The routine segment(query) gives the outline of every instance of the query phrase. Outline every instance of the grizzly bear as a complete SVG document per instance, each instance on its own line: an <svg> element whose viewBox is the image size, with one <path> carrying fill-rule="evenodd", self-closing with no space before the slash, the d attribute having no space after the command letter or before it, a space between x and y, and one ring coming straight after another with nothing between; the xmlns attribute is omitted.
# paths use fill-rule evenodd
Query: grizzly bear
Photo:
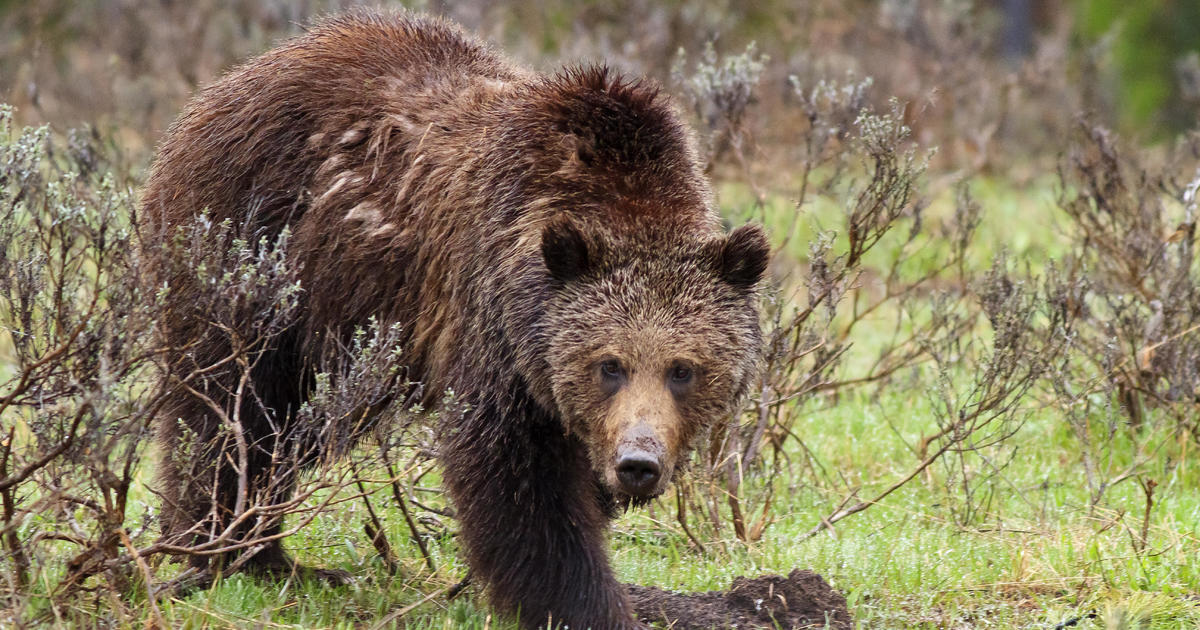
<svg viewBox="0 0 1200 630"><path fill-rule="evenodd" d="M454 411L441 414L439 454L473 582L483 586L492 606L528 627L637 628L627 597L607 560L607 524L618 506L642 503L662 493L705 428L734 410L755 374L761 344L757 292L770 252L762 229L752 224L724 233L690 133L667 99L648 80L627 80L602 67L572 67L547 76L514 65L450 23L411 15L360 12L324 20L302 35L228 73L193 99L165 136L144 191L145 253L153 259L169 235L200 215L240 225L257 240L290 231L286 257L299 270L300 314L259 356L243 396L234 381L207 388L177 387L159 422L160 441L173 450L186 433L214 443L164 456L160 474L165 536L179 544L247 534L249 524L230 520L236 505L269 486L275 499L285 500L294 483L275 468L304 429L289 422L312 388L305 374L324 338L347 335L375 320L400 325L404 370L434 404L453 391ZM231 350L218 336L199 334L204 314L188 303L194 278L160 273L170 314L161 322L175 374L217 363ZM281 524L267 511L255 515L264 541L240 568L273 572L294 568L278 542ZM249 447L247 483L236 483L234 445L220 439L221 411L237 413ZM221 556L212 554L191 560L204 571Z"/></svg>

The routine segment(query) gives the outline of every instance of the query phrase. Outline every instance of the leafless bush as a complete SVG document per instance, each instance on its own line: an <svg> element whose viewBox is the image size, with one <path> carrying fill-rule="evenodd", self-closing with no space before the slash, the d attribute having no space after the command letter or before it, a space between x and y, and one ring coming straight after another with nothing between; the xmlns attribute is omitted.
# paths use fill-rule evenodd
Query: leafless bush
<svg viewBox="0 0 1200 630"><path fill-rule="evenodd" d="M1080 331L1079 358L1087 367L1084 376L1102 377L1093 387L1115 391L1122 411L1135 428L1147 421L1147 406L1162 410L1194 434L1200 391L1200 279L1195 262L1196 191L1200 186L1200 175L1195 158L1183 156L1168 167L1155 169L1141 164L1136 154L1121 149L1111 132L1087 120L1079 120L1073 144L1059 171L1062 183L1059 204L1069 217L1068 234L1076 248L1064 268L1088 289L1080 308L1086 316Z"/></svg>
<svg viewBox="0 0 1200 630"><path fill-rule="evenodd" d="M732 151L738 163L744 167L746 163L744 119L749 108L756 100L756 89L768 58L757 53L755 43L750 43L743 53L719 58L712 42L708 41L691 74L685 71L687 55L683 49L679 50L671 73L692 105L695 114L706 130L707 158L705 162L709 168L727 152Z"/></svg>
<svg viewBox="0 0 1200 630"><path fill-rule="evenodd" d="M76 149L71 156L51 150L47 128L14 131L11 109L0 109L0 322L13 357L14 371L0 383L0 414L6 427L0 461L5 553L10 569L6 573L5 596L15 612L27 602L20 596L44 571L62 560L50 550L64 541L77 547L54 594L74 590L83 576L102 573L114 588L127 589L129 565L118 567L105 564L125 551L145 515L128 514L129 495L159 398L156 390L146 382L156 349L142 341L153 333L157 302L132 280L144 272L133 253L132 198L124 183L94 167L94 158Z"/></svg>
<svg viewBox="0 0 1200 630"><path fill-rule="evenodd" d="M1065 350L1073 334L1074 317L1062 304L1068 299L1052 281L1039 284L1026 273L1016 277L1008 268L1007 258L1000 256L974 289L979 305L989 324L991 340L978 358L954 340L943 339L927 345L937 375L929 397L938 427L935 433L921 439L918 452L925 462L940 461L943 465L948 507L955 522L961 526L974 525L990 516L991 499L1009 483L1003 471L1018 454L1021 444L1011 439L1023 425L1029 411L1028 395L1047 373L1063 364ZM958 369L964 363L971 366L965 378ZM939 452L949 455L938 460Z"/></svg>
<svg viewBox="0 0 1200 630"><path fill-rule="evenodd" d="M274 241L252 240L228 223L214 224L204 216L176 231L155 257L169 272L193 277L196 301L186 306L204 313L195 334L220 338L227 352L217 357L195 352L187 363L166 360L179 354L157 330L163 321L180 316L166 286L146 281L162 272L135 253L142 249L132 195L89 134L75 135L65 153L45 128L14 131L10 109L0 109L0 332L0 351L11 355L12 371L0 373L0 494L2 514L4 620L18 624L49 616L95 620L78 595L99 588L123 597L138 585L148 590L151 614L156 615L158 553L227 557L232 571L267 544L298 529L331 504L363 499L384 485L362 481L388 467L373 448L354 449L355 439L383 420L405 416L402 395L413 390L397 367L397 330L375 324L344 339L332 339L306 376L307 402L277 423L297 422L307 429L272 440L270 482L257 485L245 477L247 458L263 445L246 441L237 404L222 406L225 394L257 400L247 378L263 355L287 333L297 314L299 287L286 255L287 233ZM228 467L196 466L193 475L233 474L239 492L232 514L196 524L193 537L156 539L158 519L138 479L155 455L148 449L155 423L181 388L214 405L222 422L210 436L182 431L163 456L203 462L195 454L214 447L228 456ZM212 514L221 508L212 497L185 496L163 486L163 500L213 501ZM168 585L186 585L197 577L186 571ZM325 465L349 457L350 466ZM387 542L371 536L381 553ZM391 415L380 412L399 399ZM383 530L376 516L372 530Z"/></svg>
<svg viewBox="0 0 1200 630"><path fill-rule="evenodd" d="M917 194L918 182L926 163L911 141L899 103L880 114L862 108L869 80L840 86L824 83L808 91L797 85L810 122L801 140L809 157L802 172L797 214L801 211L808 195L833 195L849 208L840 230L823 232L810 244L806 277L796 296L773 294L764 302L765 342L762 379L743 413L713 431L709 445L699 451L692 477L677 486L677 518L696 546L701 544L691 527L700 525L715 534L728 520L739 540L757 540L769 524L774 477L788 466L784 445L789 437L803 443L793 430L798 406L815 393L849 385L883 381L902 368L925 359L928 351L919 340L935 335L955 337L969 324L951 319L938 319L885 347L869 372L840 382L833 376L850 344L851 330L869 314L887 303L893 305L947 269L959 268L978 219L978 206L964 193L950 230L953 244L947 263L909 281L900 281L900 269L920 249L937 241L923 236L922 203ZM866 254L886 239L903 220L913 226L891 253L883 294L872 298L863 288ZM756 470L766 478L751 494L742 481ZM784 239L785 245L796 225L794 219ZM746 515L750 503L757 514ZM862 172L861 183L850 178Z"/></svg>
<svg viewBox="0 0 1200 630"><path fill-rule="evenodd" d="M809 89L793 76L793 92L807 122L798 138L803 156L796 215L781 236L785 249L794 235L801 210L810 198L826 197L847 208L844 225L819 233L811 243L797 295L785 293L798 282L785 276L782 290L764 303L766 341L761 382L743 414L713 432L711 444L699 454L692 479L678 488L677 517L694 543L700 545L695 526L714 533L730 525L739 540L757 540L769 524L774 480L784 470L796 476L784 444L795 439L810 471L820 468L794 429L800 405L815 394L868 383L885 384L903 370L929 363L934 380L929 392L936 426L913 447L917 458L911 471L870 500L860 499L857 488L843 487L844 498L809 534L814 534L888 496L931 466L942 465L954 519L965 526L987 517L987 498L1004 481L1003 470L1017 449L1011 438L1021 426L1029 392L1051 368L1060 365L1074 313L1056 307L1059 288L1025 275L1014 278L1002 259L978 282L965 265L982 210L966 187L959 187L953 215L940 222L926 220L919 182L929 158L917 152L906 120L913 112L893 100L883 113L869 109L870 80L818 83ZM880 311L897 313L894 332L865 370L847 375L840 367L859 324ZM882 262L866 263L866 256L887 242ZM987 316L991 334L980 338L979 316ZM842 484L827 477L817 481L833 488ZM748 475L761 477L750 487L744 483Z"/></svg>
<svg viewBox="0 0 1200 630"><path fill-rule="evenodd" d="M1089 509L1095 509L1113 485L1138 477L1160 448L1184 431L1197 440L1200 430L1195 421L1200 405L1200 277L1194 255L1197 190L1200 186L1197 154L1193 146L1184 146L1162 159L1122 147L1114 134L1088 118L1080 118L1059 169L1061 187L1058 203L1067 217L1065 232L1073 248L1066 260L1048 269L1048 279L1059 289L1061 308L1078 319L1074 334L1068 339L1070 360L1047 374L1049 392L1075 436L1090 498Z"/></svg>
<svg viewBox="0 0 1200 630"><path fill-rule="evenodd" d="M935 296L927 302L933 313L918 342L932 364L933 380L927 391L937 429L911 447L918 460L908 472L865 499L859 496L859 487L849 487L837 505L804 535L810 537L832 527L841 520L870 508L930 469L941 465L947 507L954 522L963 527L975 525L991 516L991 502L1004 485L1014 490L1003 472L1021 447L1014 438L1030 408L1027 396L1048 372L1064 364L1074 318L1062 305L1064 297L1055 284L1048 281L1039 286L1026 274L1014 277L1001 256L974 289L979 309L963 309L960 301L947 295ZM981 349L972 347L979 341L972 332L975 315L982 312L989 322L990 338Z"/></svg>
<svg viewBox="0 0 1200 630"><path fill-rule="evenodd" d="M167 404L163 415L180 419L161 428L161 437L176 447L164 455L174 461L161 487L169 535L161 544L174 553L228 558L227 572L235 569L276 538L283 515L295 511L312 492L292 493L305 467L345 450L362 429L365 413L377 400L363 400L388 385L370 383L361 394L339 388L327 368L351 381L370 376L390 380L377 366L345 365L343 349L358 350L363 358L373 359L394 335L376 329L370 341L358 335L345 348L333 340L325 362L298 382L277 384L286 391L308 389L315 397L298 409L275 409L269 393L256 389L254 376L269 368L281 344L293 344L301 290L296 271L287 258L288 231L271 240L246 233L247 227L227 221L214 224L204 215L174 231L152 256L154 277L164 307L161 315L172 329L160 339L171 356L161 364ZM207 513L198 523L195 515ZM319 482L311 490L324 489Z"/></svg>

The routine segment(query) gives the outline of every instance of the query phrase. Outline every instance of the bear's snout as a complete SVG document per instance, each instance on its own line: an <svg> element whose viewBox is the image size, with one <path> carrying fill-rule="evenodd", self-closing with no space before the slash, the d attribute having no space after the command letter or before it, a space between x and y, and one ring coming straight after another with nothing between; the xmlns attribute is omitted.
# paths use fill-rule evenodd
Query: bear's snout
<svg viewBox="0 0 1200 630"><path fill-rule="evenodd" d="M632 497L647 498L654 496L661 474L661 464L658 457L642 449L635 447L621 450L618 454L618 459L616 467L617 477L623 491Z"/></svg>
<svg viewBox="0 0 1200 630"><path fill-rule="evenodd" d="M658 495L662 488L661 482L670 466L664 459L666 449L663 443L650 424L644 421L638 421L626 430L617 445L611 475L615 476L616 489L634 499L648 499Z"/></svg>

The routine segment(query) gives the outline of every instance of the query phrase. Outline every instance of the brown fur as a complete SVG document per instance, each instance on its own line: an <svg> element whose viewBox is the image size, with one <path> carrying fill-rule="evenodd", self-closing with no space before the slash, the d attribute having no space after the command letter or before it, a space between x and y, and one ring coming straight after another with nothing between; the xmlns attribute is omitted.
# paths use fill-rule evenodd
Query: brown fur
<svg viewBox="0 0 1200 630"><path fill-rule="evenodd" d="M450 389L469 409L447 420L442 447L446 485L458 508L465 551L476 580L486 585L493 605L533 628L550 620L573 628L634 627L625 595L608 567L605 537L611 502L645 499L624 495L612 469L622 449L640 448L661 458L662 476L649 495L661 492L697 435L743 396L756 363L759 338L755 291L768 254L761 229L748 227L723 235L688 132L654 86L626 81L601 68L569 69L548 77L515 67L450 24L425 18L361 13L327 20L312 31L234 70L191 102L164 140L143 198L150 227L165 235L206 208L215 220L229 218L268 238L291 226L290 257L300 265L305 304L299 325L280 341L253 384L265 404L244 414L284 418L303 401L301 367L328 334L344 335L373 316L403 325L407 373L422 382L430 403ZM185 532L209 511L210 478L193 472L221 466L219 447L185 463L169 458L162 471L167 534ZM176 417L204 438L219 430L203 405L181 393L159 428L164 440L179 439ZM195 316L181 315L166 322L167 336L178 344L195 343ZM262 417L248 429L264 444L279 439ZM185 305L190 290L185 279L171 277L173 303ZM264 564L288 562L277 544L255 558ZM222 353L201 343L179 363ZM609 377L598 367L607 360L620 369ZM218 502L229 506L231 489L221 486Z"/></svg>

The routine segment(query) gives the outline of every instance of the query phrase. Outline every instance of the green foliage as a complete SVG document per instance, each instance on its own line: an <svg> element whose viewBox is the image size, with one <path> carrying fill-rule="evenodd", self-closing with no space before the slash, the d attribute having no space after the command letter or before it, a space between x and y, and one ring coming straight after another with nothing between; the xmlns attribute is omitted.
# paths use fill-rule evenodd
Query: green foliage
<svg viewBox="0 0 1200 630"><path fill-rule="evenodd" d="M1075 4L1079 32L1086 46L1109 46L1116 81L1115 88L1122 119L1128 128L1139 130L1156 138L1165 138L1172 132L1185 131L1197 123L1195 94L1188 100L1181 85L1180 66L1188 53L1200 52L1200 3L1165 0L1146 0L1135 2L1116 0L1077 0Z"/></svg>

